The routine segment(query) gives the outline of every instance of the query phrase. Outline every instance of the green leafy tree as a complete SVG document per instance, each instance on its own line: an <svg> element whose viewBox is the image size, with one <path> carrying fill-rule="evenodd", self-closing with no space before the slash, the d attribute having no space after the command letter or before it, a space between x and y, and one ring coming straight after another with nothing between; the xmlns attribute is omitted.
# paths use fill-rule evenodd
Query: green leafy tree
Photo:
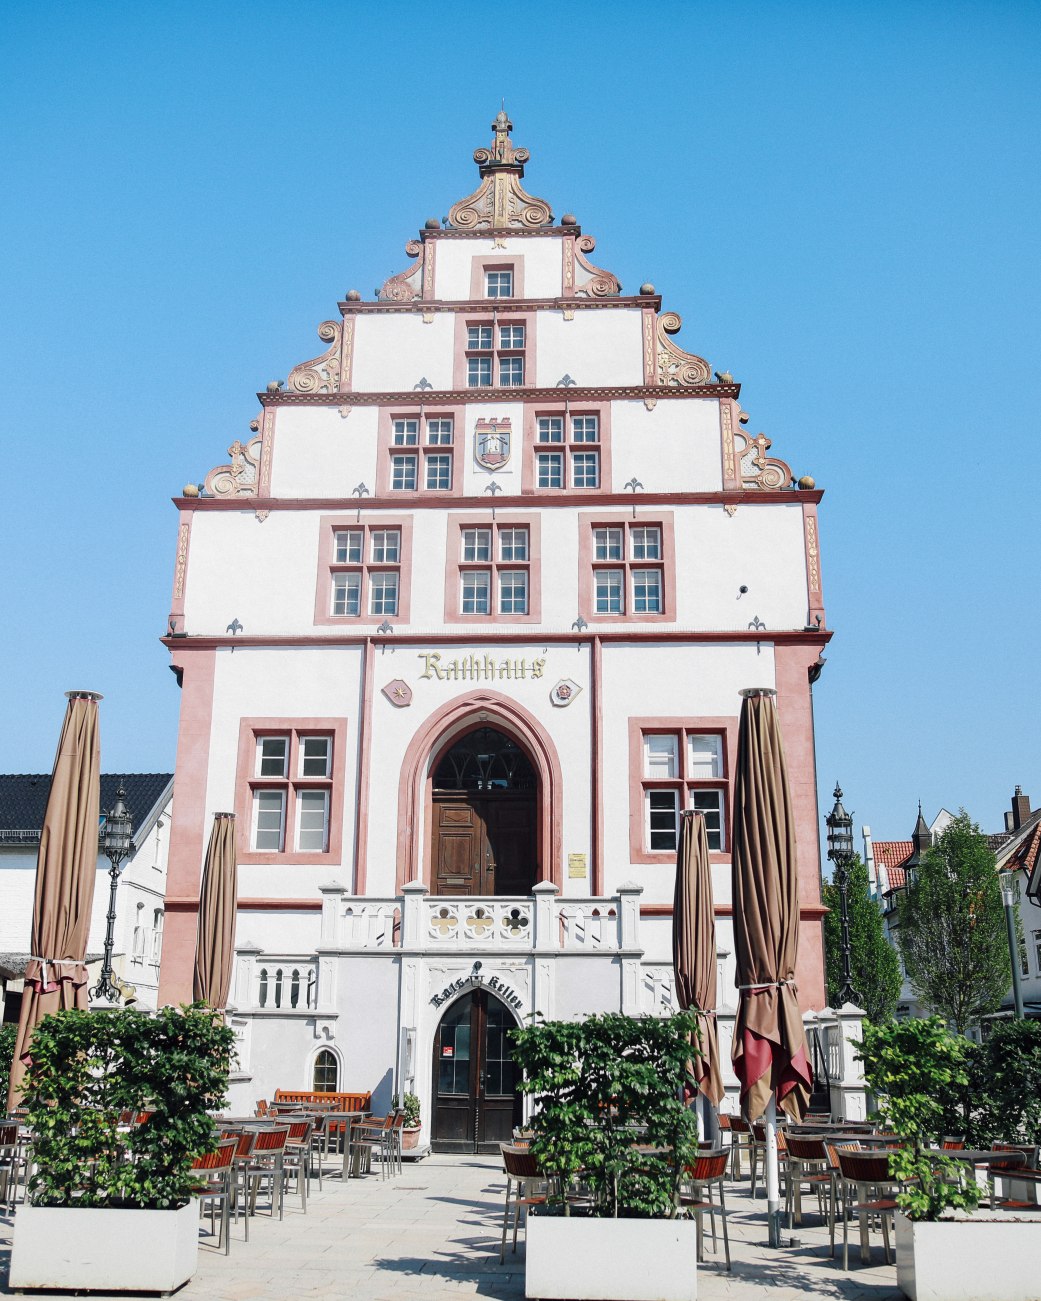
<svg viewBox="0 0 1041 1301"><path fill-rule="evenodd" d="M17 1026L11 1023L0 1025L0 1088L6 1092L12 1064L17 1032Z"/></svg>
<svg viewBox="0 0 1041 1301"><path fill-rule="evenodd" d="M852 983L871 1022L880 1024L892 1019L899 997L901 977L896 951L886 938L882 913L870 895L867 869L857 855L849 866L847 898L849 915ZM829 910L824 919L827 995L830 1006L839 1007L842 982L841 916L839 891L833 882L823 882L822 901Z"/></svg>
<svg viewBox="0 0 1041 1301"><path fill-rule="evenodd" d="M922 1001L962 1035L979 1019L998 1008L1012 981L1006 927L995 859L979 829L962 809L915 868L898 904L899 931L898 938L908 978Z"/></svg>
<svg viewBox="0 0 1041 1301"><path fill-rule="evenodd" d="M935 1220L946 1208L974 1209L981 1193L966 1165L938 1151L952 1101L962 1097L969 1086L968 1052L972 1045L962 1037L951 1033L940 1017L892 1021L882 1026L865 1025L861 1057L868 1085L879 1100L881 1118L904 1143L889 1153L890 1174L904 1185L895 1200L911 1220Z"/></svg>

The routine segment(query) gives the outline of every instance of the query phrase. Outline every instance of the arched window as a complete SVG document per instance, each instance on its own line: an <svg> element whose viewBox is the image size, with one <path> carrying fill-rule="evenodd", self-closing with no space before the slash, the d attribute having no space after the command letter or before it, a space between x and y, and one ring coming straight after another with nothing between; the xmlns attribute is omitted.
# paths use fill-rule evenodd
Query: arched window
<svg viewBox="0 0 1041 1301"><path fill-rule="evenodd" d="M470 732L454 744L441 760L434 775L433 784L436 790L495 790L536 791L537 777L526 754L512 738L492 728L483 727Z"/></svg>
<svg viewBox="0 0 1041 1301"><path fill-rule="evenodd" d="M338 1078L338 1063L336 1055L330 1049L322 1049L317 1054L314 1060L313 1075L313 1092L330 1093L337 1092Z"/></svg>

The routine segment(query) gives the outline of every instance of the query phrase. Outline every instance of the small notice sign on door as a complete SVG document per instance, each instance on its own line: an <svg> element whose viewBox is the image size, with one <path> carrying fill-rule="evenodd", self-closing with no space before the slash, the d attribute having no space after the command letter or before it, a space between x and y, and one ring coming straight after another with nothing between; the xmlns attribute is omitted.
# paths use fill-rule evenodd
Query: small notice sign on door
<svg viewBox="0 0 1041 1301"><path fill-rule="evenodd" d="M442 1056L446 1058L450 1058L454 1056L454 1048L450 1045L442 1045Z"/></svg>
<svg viewBox="0 0 1041 1301"><path fill-rule="evenodd" d="M568 858L568 874L570 879L584 879L587 874L587 855L584 853L569 853Z"/></svg>

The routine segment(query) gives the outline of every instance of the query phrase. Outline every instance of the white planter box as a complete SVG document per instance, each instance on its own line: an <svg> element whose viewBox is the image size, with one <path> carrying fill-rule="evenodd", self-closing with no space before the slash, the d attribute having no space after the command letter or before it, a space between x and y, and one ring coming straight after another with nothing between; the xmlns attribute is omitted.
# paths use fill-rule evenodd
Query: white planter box
<svg viewBox="0 0 1041 1301"><path fill-rule="evenodd" d="M18 1206L15 1217L9 1288L83 1289L103 1292L130 1291L172 1292L193 1276L198 1262L198 1205L194 1201L177 1210L87 1208Z"/></svg>
<svg viewBox="0 0 1041 1301"><path fill-rule="evenodd" d="M1033 1301L1041 1300L1041 1270L1037 1264L1041 1251L1041 1217L1027 1213L1018 1219L1013 1213L977 1212L971 1217L929 1222L913 1222L897 1211L895 1218L897 1284L911 1301Z"/></svg>
<svg viewBox="0 0 1041 1301"><path fill-rule="evenodd" d="M584 1218L530 1215L526 1226L525 1296L540 1301L563 1298L573 1301L695 1301L697 1290L696 1226L694 1221Z"/></svg>

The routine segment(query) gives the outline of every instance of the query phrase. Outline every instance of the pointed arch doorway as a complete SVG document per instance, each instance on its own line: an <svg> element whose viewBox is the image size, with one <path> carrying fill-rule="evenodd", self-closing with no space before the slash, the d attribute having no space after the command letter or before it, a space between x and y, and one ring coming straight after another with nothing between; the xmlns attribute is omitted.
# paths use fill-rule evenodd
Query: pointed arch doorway
<svg viewBox="0 0 1041 1301"><path fill-rule="evenodd" d="M512 736L497 728L483 724L454 737L433 761L431 777L431 892L436 895L529 895L538 878L538 816L539 784L537 772L525 750Z"/></svg>
<svg viewBox="0 0 1041 1301"><path fill-rule="evenodd" d="M467 992L446 1010L434 1035L433 1050L432 1124L431 1145L433 1151L467 1153L498 1152L500 1143L511 1141L514 1127L522 1122L522 1100L518 1087L519 1075L512 1056L508 1033L519 1024L508 1008L491 991L479 986Z"/></svg>

